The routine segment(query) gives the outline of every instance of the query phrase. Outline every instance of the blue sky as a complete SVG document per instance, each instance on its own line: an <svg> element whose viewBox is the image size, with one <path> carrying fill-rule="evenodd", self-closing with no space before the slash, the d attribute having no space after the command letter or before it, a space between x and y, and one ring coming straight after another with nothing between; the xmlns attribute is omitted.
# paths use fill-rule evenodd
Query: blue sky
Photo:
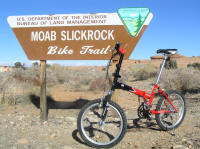
<svg viewBox="0 0 200 149"><path fill-rule="evenodd" d="M26 56L12 31L7 22L7 16L24 15L56 14L90 13L104 13L117 12L118 8L125 7L149 7L154 16L150 24L129 59L149 59L151 55L155 55L156 50L162 48L175 48L179 49L179 53L188 56L200 56L200 18L199 20L200 12L200 0L97 0L35 0L7 0L1 2L0 9L1 18L0 25L0 48L1 53L0 58L0 64L6 64L10 65L17 61L28 64L32 63L30 62ZM52 61L49 63L60 63L68 65L89 64L102 64L106 61Z"/></svg>

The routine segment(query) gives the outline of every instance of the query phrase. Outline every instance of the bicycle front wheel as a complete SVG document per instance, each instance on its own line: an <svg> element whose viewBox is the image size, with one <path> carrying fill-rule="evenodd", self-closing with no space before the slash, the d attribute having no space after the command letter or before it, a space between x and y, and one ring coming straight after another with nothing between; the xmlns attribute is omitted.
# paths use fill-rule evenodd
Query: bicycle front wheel
<svg viewBox="0 0 200 149"><path fill-rule="evenodd" d="M101 116L103 111L103 107L100 104L101 100L99 99L90 102L83 107L79 113L77 123L78 130L82 139L90 146L93 147L102 148L106 148L111 147L119 143L124 136L126 131L127 126L127 122L126 117L123 111L120 107L120 106L115 103L111 101L108 102L108 111L106 115L106 117L104 121L101 120Z"/></svg>
<svg viewBox="0 0 200 149"><path fill-rule="evenodd" d="M180 125L183 120L185 116L186 110L186 106L184 97L178 92L174 91L169 91L168 90L167 95L171 102L174 106L176 108L177 112L174 109L167 99L164 97L161 98L158 102L156 109L156 111L172 111L169 113L164 113L156 114L155 118L156 118L157 123L162 130L170 130L174 128L176 128Z"/></svg>

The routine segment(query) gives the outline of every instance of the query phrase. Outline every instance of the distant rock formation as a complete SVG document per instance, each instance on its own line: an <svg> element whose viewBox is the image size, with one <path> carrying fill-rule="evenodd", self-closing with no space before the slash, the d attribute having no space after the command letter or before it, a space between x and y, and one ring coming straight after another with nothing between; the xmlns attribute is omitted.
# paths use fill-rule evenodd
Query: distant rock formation
<svg viewBox="0 0 200 149"><path fill-rule="evenodd" d="M179 68L186 67L187 67L188 64L196 63L200 63L200 56L187 57L179 54L174 54L176 55L171 55L170 58L174 60L176 60L177 64ZM152 64L156 66L160 66L160 64L163 58L163 56L157 55L153 56L152 55L150 62Z"/></svg>
<svg viewBox="0 0 200 149"><path fill-rule="evenodd" d="M190 57L185 57L185 56L178 54L173 55L169 56L174 59L184 58L188 58ZM163 59L163 56L159 55L157 55L149 57L151 58L151 60Z"/></svg>
<svg viewBox="0 0 200 149"><path fill-rule="evenodd" d="M187 57L179 54L177 54L169 56L172 58L170 59L176 60L178 67L178 68L182 68L187 67L188 64L196 63L200 63L200 56ZM150 59L151 60L129 60L125 62L124 61L124 65L129 64L151 64L157 67L160 67L161 62L162 64L163 56L157 55L153 55L155 56L151 56Z"/></svg>

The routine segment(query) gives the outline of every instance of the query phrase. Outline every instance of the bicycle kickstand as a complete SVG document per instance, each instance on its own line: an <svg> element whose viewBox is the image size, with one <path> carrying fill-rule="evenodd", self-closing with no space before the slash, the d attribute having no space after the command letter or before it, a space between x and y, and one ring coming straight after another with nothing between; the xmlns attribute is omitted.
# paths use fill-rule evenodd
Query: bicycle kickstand
<svg viewBox="0 0 200 149"><path fill-rule="evenodd" d="M171 113L170 116L173 128L172 136L175 136L175 128L173 122L173 118Z"/></svg>

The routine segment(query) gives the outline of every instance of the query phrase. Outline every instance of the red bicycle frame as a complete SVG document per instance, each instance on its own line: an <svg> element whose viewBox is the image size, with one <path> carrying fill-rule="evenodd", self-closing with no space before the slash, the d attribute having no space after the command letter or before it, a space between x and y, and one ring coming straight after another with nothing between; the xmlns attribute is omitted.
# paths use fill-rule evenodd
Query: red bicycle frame
<svg viewBox="0 0 200 149"><path fill-rule="evenodd" d="M143 97L144 101L144 102L148 100L146 99L149 99L148 105L151 107L156 91L157 89L158 91L160 95L160 96L164 96L173 108L175 112L176 111L177 113L177 110L170 100L165 92L161 89L160 90L158 84L155 84L151 94L148 93L142 90L136 89L137 88L133 88L132 87L133 91L128 91L135 94L141 97ZM157 111L153 109L152 111L151 109L151 113L154 114L164 113L168 113L172 112L170 110L162 109L161 111Z"/></svg>
<svg viewBox="0 0 200 149"><path fill-rule="evenodd" d="M137 89L122 83L119 83L118 80L118 78L122 77L119 74L119 73L123 59L125 52L126 51L118 47L121 45L117 44L116 45L117 53L114 55L119 54L120 56L119 62L116 66L116 70L114 74L114 78L111 90L108 95L110 97L112 93L113 93L115 89L120 89L128 91L137 95L140 97L143 97L145 103L145 105L146 103L149 108L153 107L151 106L157 89L159 95L167 100L171 106L170 109L161 109L160 111L152 110L151 111L152 114L169 113L174 112L178 112L174 105L173 105L171 101L168 97L166 93L161 89L159 88L158 83L160 79L160 77L167 59L169 58L169 56L168 54L164 54L164 57L163 62L161 66L160 71L157 78L156 82L154 86L151 94L148 93L142 90ZM163 104L166 104L166 102L164 101L165 103ZM149 101L146 100L149 99Z"/></svg>

